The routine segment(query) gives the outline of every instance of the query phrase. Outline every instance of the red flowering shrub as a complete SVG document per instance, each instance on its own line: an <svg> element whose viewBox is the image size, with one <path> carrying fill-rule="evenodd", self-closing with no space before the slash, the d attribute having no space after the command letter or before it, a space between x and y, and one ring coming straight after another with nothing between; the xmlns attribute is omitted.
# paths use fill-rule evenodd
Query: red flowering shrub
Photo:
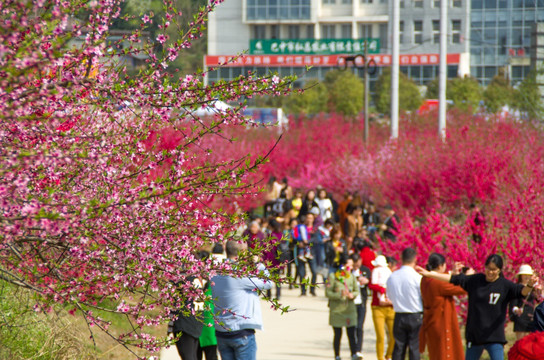
<svg viewBox="0 0 544 360"><path fill-rule="evenodd" d="M294 120L269 157L270 160L260 172L250 175L265 181L271 175L289 178L291 186L309 189L319 184L338 197L346 190L356 190L381 204L390 203L396 208L402 220L397 243L385 242L381 246L385 253L398 254L406 246L417 246L422 263L432 251L444 252L452 261L462 261L478 270L482 270L485 258L494 251L504 254L507 259L505 272L510 277L523 262L531 263L543 276L542 260L544 205L541 190L544 184L544 135L533 124L507 119L481 117L459 112L449 112L447 140L442 142L437 135L436 114L405 116L401 122L401 137L395 141L388 140L388 127L375 125L371 127L371 142L367 148L362 143L362 124L349 122L336 115ZM231 156L236 153L261 153L272 148L278 136L273 130L250 129L238 134L243 140L219 152ZM474 201L482 208L485 224L481 225L479 242L473 241L474 225L469 207ZM240 203L243 207L248 208L261 204L262 199L257 196Z"/></svg>

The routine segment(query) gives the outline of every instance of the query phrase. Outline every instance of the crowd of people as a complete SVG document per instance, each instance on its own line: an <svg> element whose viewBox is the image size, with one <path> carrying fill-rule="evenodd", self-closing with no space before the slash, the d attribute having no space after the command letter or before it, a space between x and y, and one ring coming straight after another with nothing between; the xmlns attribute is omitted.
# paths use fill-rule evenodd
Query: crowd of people
<svg viewBox="0 0 544 360"><path fill-rule="evenodd" d="M427 350L431 360L479 359L485 349L492 360L504 359L505 323L508 314L513 323L518 342L533 341L530 332L544 330L544 311L542 302L542 288L529 264L522 265L514 283L502 275L503 259L495 253L486 260L484 273L479 274L459 263L449 272L445 255L434 253L427 259L418 259L416 249L408 248L400 254L378 253L375 249L377 237L395 241L399 219L392 207L386 204L380 210L371 202L362 200L357 194L347 193L339 204L322 187L307 191L293 190L285 178L280 182L273 178L269 183L263 216L250 216L247 225L238 231L243 243L232 241L226 243L227 261L236 262L238 253L244 246L249 249L265 248L258 260L266 273L265 264L271 269L282 269L293 282L288 284L291 289L296 283L300 289L300 296L317 296L316 289L324 287L329 309L329 324L333 328L332 345L335 360L340 360L340 345L344 327L347 335L352 360L362 359L363 328L370 296L370 308L376 336L376 353L379 360L401 360L408 354L410 360L420 359L420 354ZM216 344L222 359L252 360L256 358L255 329L260 329L262 322L256 289L268 292L268 297L281 298L281 285L276 283L274 296L272 282L256 278L243 279L224 276L212 279L211 293L214 300ZM468 309L465 332L466 344L464 349L456 307L457 297L468 297ZM179 340L178 350L183 360L194 360L183 355L182 347L187 348L186 342ZM217 360L217 352L214 347L215 355L206 353L206 359ZM516 344L510 352L518 351L523 345ZM426 268L416 265L426 260ZM399 255L401 264L394 258ZM536 341L544 342L540 336Z"/></svg>

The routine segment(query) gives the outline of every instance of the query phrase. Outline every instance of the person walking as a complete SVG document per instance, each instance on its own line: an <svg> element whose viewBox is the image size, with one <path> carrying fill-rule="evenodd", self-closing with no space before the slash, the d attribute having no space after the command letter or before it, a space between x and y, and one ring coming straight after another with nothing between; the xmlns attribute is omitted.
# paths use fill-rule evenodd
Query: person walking
<svg viewBox="0 0 544 360"><path fill-rule="evenodd" d="M173 322L173 334L177 339L175 344L179 355L182 360L197 360L197 356L199 347L199 338L202 334L204 317L203 318L204 303L197 301L186 301L184 307L190 311L189 312L179 311L174 312L175 318ZM198 289L204 288L205 283L200 279L192 276L187 279L192 283L193 288Z"/></svg>
<svg viewBox="0 0 544 360"><path fill-rule="evenodd" d="M352 247L354 239L358 233L363 227L364 223L363 222L363 217L362 215L363 211L363 207L360 205L356 206L350 206L348 207L345 225L345 232L346 236L345 238L348 251L350 251Z"/></svg>
<svg viewBox="0 0 544 360"><path fill-rule="evenodd" d="M510 319L514 324L514 331L516 335L516 339L519 340L531 331L534 314L534 310L540 300L538 294L531 290L531 293L525 298L513 300L510 304ZM533 270L529 264L522 264L516 276L519 283L525 285L527 284L529 280L534 274Z"/></svg>
<svg viewBox="0 0 544 360"><path fill-rule="evenodd" d="M485 349L492 360L504 360L504 346L507 342L505 336L505 324L509 302L527 296L532 290L536 281L536 276L532 277L526 285L513 283L502 276L503 262L502 257L496 254L492 254L485 260L485 272L471 275L460 274L454 275L430 271L418 266L416 268L421 275L461 286L468 294L468 313L465 333L467 345L465 356L465 360L478 360ZM462 267L462 264L457 264L457 268Z"/></svg>
<svg viewBox="0 0 544 360"><path fill-rule="evenodd" d="M384 208L385 218L383 222L380 226L380 228L383 232L383 237L394 242L396 241L397 237L398 230L399 218L395 211L389 203Z"/></svg>
<svg viewBox="0 0 544 360"><path fill-rule="evenodd" d="M423 322L420 333L420 352L423 353L426 347L428 348L429 360L452 360L465 358L455 304L453 296L467 295L461 287L434 279L425 277L421 280L421 291L424 309L423 318ZM426 268L427 270L445 274L447 269L445 256L437 253L432 253L429 257Z"/></svg>
<svg viewBox="0 0 544 360"><path fill-rule="evenodd" d="M314 214L309 214L304 217L304 223L299 225L293 229L293 237L296 242L295 252L295 260L297 272L300 279L301 296L306 296L307 292L306 268L306 264L308 264L311 273L310 288L310 292L312 296L316 296L317 272L317 267L315 258L311 253L311 249L310 244L312 235L314 232Z"/></svg>
<svg viewBox="0 0 544 360"><path fill-rule="evenodd" d="M385 255L379 255L371 264L375 267L372 271L370 284L368 286L372 291L372 298L371 307L376 336L376 350L378 360L384 360L385 334L385 327L387 327L389 340L387 350L385 354L385 359L392 359L394 344L393 329L395 314L391 301L386 297L386 282L391 275L391 271L388 265Z"/></svg>
<svg viewBox="0 0 544 360"><path fill-rule="evenodd" d="M363 359L357 355L356 338L357 313L354 301L359 294L359 285L356 277L352 275L353 265L353 261L347 258L344 253L340 257L338 269L335 273L331 273L328 278L326 290L326 295L329 300L329 323L333 328L334 335L333 342L333 348L335 356L335 360L340 360L340 344L342 333L342 328L346 327L352 360Z"/></svg>
<svg viewBox="0 0 544 360"><path fill-rule="evenodd" d="M218 348L222 360L256 360L257 347L255 337L255 330L262 330L262 318L259 294L256 290L269 290L272 286L272 282L256 277L235 278L231 276L220 275L212 277L212 295L214 302L216 335ZM227 260L235 267L239 252L246 249L246 244L230 240L226 244ZM262 273L267 274L263 265L258 266Z"/></svg>
<svg viewBox="0 0 544 360"><path fill-rule="evenodd" d="M393 332L395 343L392 360L399 360L404 359L407 351L408 350L410 360L420 360L419 343L419 333L423 319L423 307L420 286L422 276L416 272L415 267L416 266L417 254L413 248L405 248L401 254L402 267L391 275L387 281L387 296L392 302L395 313Z"/></svg>
<svg viewBox="0 0 544 360"><path fill-rule="evenodd" d="M362 264L361 258L356 252L349 257L352 259L354 266L353 274L356 278L359 284L359 294L354 301L357 313L357 318L356 337L357 351L356 355L362 358L363 357L362 350L364 332L363 327L366 315L366 306L368 298L368 289L367 285L370 283L371 275L371 270Z"/></svg>
<svg viewBox="0 0 544 360"><path fill-rule="evenodd" d="M316 200L315 200L319 208L321 217L323 221L333 218L333 207L331 199L329 198L326 190L324 189L320 189L318 193L318 196Z"/></svg>
<svg viewBox="0 0 544 360"><path fill-rule="evenodd" d="M266 236L261 230L261 224L256 220L251 221L247 229L243 232L242 236L246 239L247 244L250 249L254 249L259 247L263 247Z"/></svg>

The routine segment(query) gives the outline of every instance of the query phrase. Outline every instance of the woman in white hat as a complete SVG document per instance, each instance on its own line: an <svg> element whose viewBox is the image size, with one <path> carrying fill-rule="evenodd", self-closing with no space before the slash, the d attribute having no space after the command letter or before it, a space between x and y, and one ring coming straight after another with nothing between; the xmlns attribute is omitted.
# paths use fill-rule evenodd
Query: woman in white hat
<svg viewBox="0 0 544 360"><path fill-rule="evenodd" d="M537 295L533 290L528 296L522 299L516 299L510 303L510 318L514 325L514 331L518 340L528 334L531 330L531 326L533 321L534 310L538 302ZM516 275L518 283L525 285L527 285L534 273L530 265L523 264Z"/></svg>
<svg viewBox="0 0 544 360"><path fill-rule="evenodd" d="M391 302L386 296L386 283L392 272L388 265L386 257L380 254L371 264L375 267L372 271L371 282L368 286L373 291L372 300L372 314L376 336L376 348L378 360L391 359L394 346L393 328L395 313ZM384 357L385 343L385 330L386 326L389 334L389 341L387 350Z"/></svg>

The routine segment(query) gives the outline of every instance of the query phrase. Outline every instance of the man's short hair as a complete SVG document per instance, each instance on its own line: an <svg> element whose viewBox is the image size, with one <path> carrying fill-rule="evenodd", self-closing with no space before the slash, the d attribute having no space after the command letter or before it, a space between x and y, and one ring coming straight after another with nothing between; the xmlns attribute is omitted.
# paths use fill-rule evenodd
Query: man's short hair
<svg viewBox="0 0 544 360"><path fill-rule="evenodd" d="M403 250L401 257L403 264L407 264L411 263L416 259L417 253L413 248L407 248Z"/></svg>
<svg viewBox="0 0 544 360"><path fill-rule="evenodd" d="M223 245L220 243L216 243L212 249L212 254L223 254L224 248L223 250Z"/></svg>
<svg viewBox="0 0 544 360"><path fill-rule="evenodd" d="M234 257L238 256L239 252L245 248L244 243L240 243L236 241L232 240L228 240L226 244L226 253L227 257Z"/></svg>

